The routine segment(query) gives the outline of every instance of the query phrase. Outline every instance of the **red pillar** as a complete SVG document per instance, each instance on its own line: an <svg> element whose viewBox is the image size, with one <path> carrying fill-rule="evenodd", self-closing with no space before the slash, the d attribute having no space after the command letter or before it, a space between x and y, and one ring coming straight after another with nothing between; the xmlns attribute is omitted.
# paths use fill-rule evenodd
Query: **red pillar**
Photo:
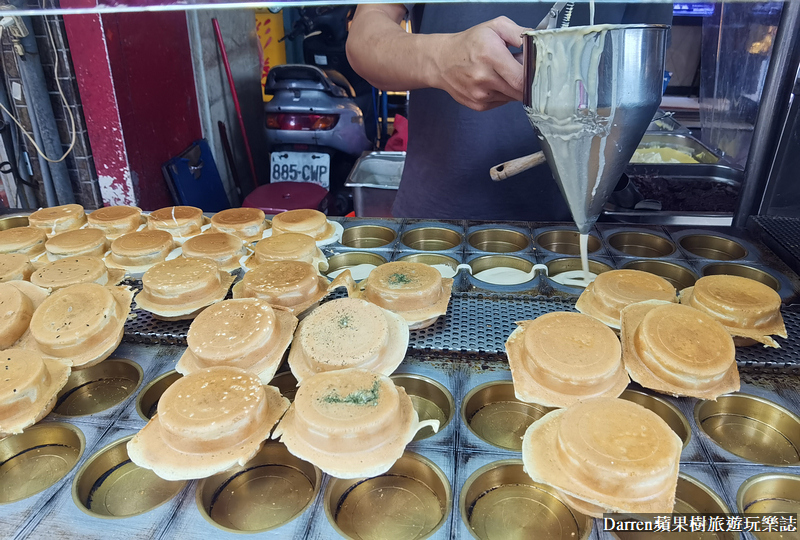
<svg viewBox="0 0 800 540"><path fill-rule="evenodd" d="M133 205L137 203L130 171L123 132L109 59L103 22L99 14L84 15L65 15L63 18L81 98L83 111L90 141L101 194L105 205ZM62 0L61 7L92 7L94 0Z"/></svg>

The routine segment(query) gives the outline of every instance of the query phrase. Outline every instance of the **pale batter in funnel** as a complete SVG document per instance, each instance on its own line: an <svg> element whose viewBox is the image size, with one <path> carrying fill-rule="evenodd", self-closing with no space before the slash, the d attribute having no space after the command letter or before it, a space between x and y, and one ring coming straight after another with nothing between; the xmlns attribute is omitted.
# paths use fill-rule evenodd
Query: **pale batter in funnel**
<svg viewBox="0 0 800 540"><path fill-rule="evenodd" d="M524 102L529 119L536 130L548 163L581 233L588 234L629 161L659 105L662 87L667 27L662 25L598 25L527 32L524 36L525 69Z"/></svg>

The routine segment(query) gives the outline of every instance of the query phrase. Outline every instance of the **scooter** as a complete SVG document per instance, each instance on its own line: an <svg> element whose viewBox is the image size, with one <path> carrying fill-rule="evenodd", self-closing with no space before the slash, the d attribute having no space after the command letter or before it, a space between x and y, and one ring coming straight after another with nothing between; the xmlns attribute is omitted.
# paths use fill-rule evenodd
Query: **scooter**
<svg viewBox="0 0 800 540"><path fill-rule="evenodd" d="M353 100L354 91L345 78L335 72L325 72L315 66L291 64L272 67L267 76L265 92L274 97L265 104L267 141L270 147L270 182L294 181L315 183L329 190L329 214L345 215L352 204L343 184L358 157L374 145L366 138L363 113Z"/></svg>

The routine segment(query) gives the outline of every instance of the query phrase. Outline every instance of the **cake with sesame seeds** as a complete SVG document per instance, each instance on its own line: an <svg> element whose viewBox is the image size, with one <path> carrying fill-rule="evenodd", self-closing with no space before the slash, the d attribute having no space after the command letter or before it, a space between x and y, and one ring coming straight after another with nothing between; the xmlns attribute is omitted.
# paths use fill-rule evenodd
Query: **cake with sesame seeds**
<svg viewBox="0 0 800 540"><path fill-rule="evenodd" d="M45 264L30 275L31 282L38 286L49 289L54 291L71 285L85 283L96 283L102 285L117 285L123 280L125 272L119 269L107 268L102 259L94 257L77 256L65 258Z"/></svg>
<svg viewBox="0 0 800 540"><path fill-rule="evenodd" d="M34 270L34 268L28 257L22 254L0 254L0 282L4 282L18 280L29 280Z"/></svg>
<svg viewBox="0 0 800 540"><path fill-rule="evenodd" d="M187 335L187 348L176 365L176 372L186 375L211 367L223 365L241 368L258 376L265 385L272 380L292 339L298 320L289 312L282 309L274 309L264 301L252 298L225 300L209 307L197 316L190 326Z"/></svg>
<svg viewBox="0 0 800 540"><path fill-rule="evenodd" d="M16 280L3 283L0 283L0 350L10 348L16 345L22 346L19 342L25 336L34 313L48 295L48 291L25 281Z"/></svg>
<svg viewBox="0 0 800 540"><path fill-rule="evenodd" d="M95 283L74 285L58 290L43 301L32 317L30 323L30 330L33 341L32 345L45 357L61 359L69 364L75 369L87 368L104 360L117 348L123 336L124 325L131 308L132 293L128 287L103 286Z"/></svg>
<svg viewBox="0 0 800 540"><path fill-rule="evenodd" d="M70 367L59 360L44 358L35 351L20 349L10 349L0 353L0 438L7 435L20 433L26 428L38 422L52 410L56 402L58 392L65 386L70 374Z"/></svg>
<svg viewBox="0 0 800 540"><path fill-rule="evenodd" d="M289 402L275 387L263 385L258 377L236 367L218 366L202 370L180 378L165 391L158 402L156 415L127 444L128 455L137 466L153 470L156 475L167 480L201 479L245 463L257 453L273 427L289 406Z"/></svg>

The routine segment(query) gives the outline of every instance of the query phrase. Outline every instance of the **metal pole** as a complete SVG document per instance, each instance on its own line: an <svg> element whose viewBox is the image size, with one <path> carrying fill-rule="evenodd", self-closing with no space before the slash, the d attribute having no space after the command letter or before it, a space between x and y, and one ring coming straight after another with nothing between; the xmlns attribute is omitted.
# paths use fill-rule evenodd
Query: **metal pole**
<svg viewBox="0 0 800 540"><path fill-rule="evenodd" d="M786 117L790 104L790 98L800 61L800 2L785 2L768 69L752 139L737 208L733 221L733 227L745 228L749 215L761 213L764 193L779 141L780 129Z"/></svg>
<svg viewBox="0 0 800 540"><path fill-rule="evenodd" d="M37 144L52 160L60 157L64 151L46 84L45 77L30 17L22 17L23 21L29 30L28 36L19 39L25 50L25 54L19 58L18 64L34 135ZM65 160L57 163L44 162L40 155L40 163L43 175L49 174L58 204L67 204L76 202ZM43 24L50 24L44 17ZM47 204L52 205L49 195ZM47 191L47 180L44 185ZM58 54L57 50L52 54Z"/></svg>
<svg viewBox="0 0 800 540"><path fill-rule="evenodd" d="M41 153L35 151L35 148L30 151L35 154L39 164L45 196L45 202L47 207L59 205L59 202L48 162L42 157ZM44 148L41 133L39 127L38 117L32 109L31 104L34 100L30 93L29 86L22 74L24 70L20 69L22 81L23 96L28 107L32 133L34 140L39 148Z"/></svg>
<svg viewBox="0 0 800 540"><path fill-rule="evenodd" d="M232 95L234 105L237 116L250 169L254 184L256 187L260 185L257 176L245 126L231 69L218 21L215 17L212 21L218 44Z"/></svg>

